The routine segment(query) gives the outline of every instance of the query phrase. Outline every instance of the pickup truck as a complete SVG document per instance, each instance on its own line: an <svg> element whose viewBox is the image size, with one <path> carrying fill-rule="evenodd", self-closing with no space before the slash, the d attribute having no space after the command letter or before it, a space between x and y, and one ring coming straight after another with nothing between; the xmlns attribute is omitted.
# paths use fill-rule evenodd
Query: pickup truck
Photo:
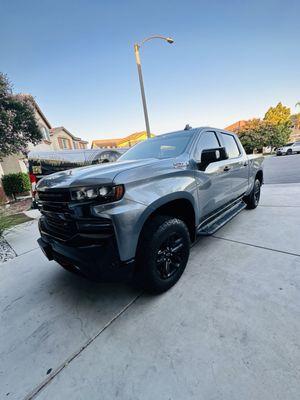
<svg viewBox="0 0 300 400"><path fill-rule="evenodd" d="M261 186L263 182L262 156L247 156L236 134L219 129L203 127L160 135L137 144L120 157L117 162L79 168L56 173L41 179L37 186L38 203L42 214L39 223L41 237L38 241L41 248L49 260L54 260L67 270L96 280L131 280L149 291L158 293L166 291L178 281L185 269L189 257L190 247L199 235L210 235L245 208L255 209L259 203Z"/></svg>

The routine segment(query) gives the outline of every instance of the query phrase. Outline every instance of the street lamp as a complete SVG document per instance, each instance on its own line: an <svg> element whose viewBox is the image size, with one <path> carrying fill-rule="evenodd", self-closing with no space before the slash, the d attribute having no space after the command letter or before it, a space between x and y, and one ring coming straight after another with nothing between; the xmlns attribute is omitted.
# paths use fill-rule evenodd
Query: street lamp
<svg viewBox="0 0 300 400"><path fill-rule="evenodd" d="M147 138L151 138L149 121L147 107L145 93L143 80L141 64L139 50L140 48L144 43L153 39L161 39L166 41L170 44L174 43L174 41L172 38L159 35L155 35L147 38L142 41L141 44L135 43L134 46L135 57L137 66L140 85L144 114L146 127L147 134Z"/></svg>

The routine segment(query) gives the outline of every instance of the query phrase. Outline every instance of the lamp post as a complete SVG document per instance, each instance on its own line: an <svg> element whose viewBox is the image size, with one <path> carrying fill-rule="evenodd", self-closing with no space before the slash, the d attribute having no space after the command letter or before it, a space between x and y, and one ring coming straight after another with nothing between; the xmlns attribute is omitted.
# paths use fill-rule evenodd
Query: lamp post
<svg viewBox="0 0 300 400"><path fill-rule="evenodd" d="M169 37L165 37L160 35L155 35L147 38L142 41L141 44L135 43L134 46L135 57L138 71L139 80L142 99L145 122L147 134L147 138L151 137L150 129L149 120L146 101L144 86L142 72L140 57L139 50L140 48L144 43L153 39L161 39L166 41L171 44L175 42L174 41L173 39Z"/></svg>

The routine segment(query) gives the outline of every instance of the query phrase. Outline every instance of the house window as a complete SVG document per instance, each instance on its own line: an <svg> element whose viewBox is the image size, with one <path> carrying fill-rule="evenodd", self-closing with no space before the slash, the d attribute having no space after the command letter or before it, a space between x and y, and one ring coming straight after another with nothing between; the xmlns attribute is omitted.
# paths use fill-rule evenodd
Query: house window
<svg viewBox="0 0 300 400"><path fill-rule="evenodd" d="M61 137L59 138L58 139L59 143L59 147L62 149L70 149L71 147L69 139Z"/></svg>
<svg viewBox="0 0 300 400"><path fill-rule="evenodd" d="M73 141L73 143L74 149L78 149L78 143L75 141Z"/></svg>
<svg viewBox="0 0 300 400"><path fill-rule="evenodd" d="M47 128L44 126L42 126L41 129L43 137L43 139L49 141L50 143L50 136L48 128Z"/></svg>

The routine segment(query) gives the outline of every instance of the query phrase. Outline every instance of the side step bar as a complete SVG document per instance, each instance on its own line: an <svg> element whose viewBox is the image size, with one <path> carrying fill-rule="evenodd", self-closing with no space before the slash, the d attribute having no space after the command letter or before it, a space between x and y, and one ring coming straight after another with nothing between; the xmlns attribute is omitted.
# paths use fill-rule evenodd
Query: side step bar
<svg viewBox="0 0 300 400"><path fill-rule="evenodd" d="M236 203L231 207L213 219L208 221L201 225L200 226L197 231L197 235L204 236L208 236L213 234L244 209L245 209L246 205L243 200L240 200L240 201Z"/></svg>

